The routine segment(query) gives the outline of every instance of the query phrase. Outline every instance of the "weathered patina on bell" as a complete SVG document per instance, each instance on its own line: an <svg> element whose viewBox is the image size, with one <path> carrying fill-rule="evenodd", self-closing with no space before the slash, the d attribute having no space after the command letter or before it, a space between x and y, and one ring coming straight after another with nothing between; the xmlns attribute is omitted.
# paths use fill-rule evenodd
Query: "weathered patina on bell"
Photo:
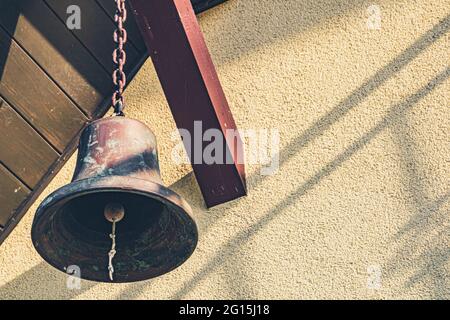
<svg viewBox="0 0 450 320"><path fill-rule="evenodd" d="M117 218L115 255L114 260L114 282L130 282L143 280L159 276L176 268L189 258L196 246L198 237L196 224L192 218L190 206L178 195L163 185L160 176L155 135L140 121L119 117L111 117L98 120L88 125L81 135L77 163L72 182L49 195L38 208L32 225L32 241L37 251L49 264L64 272L69 265L77 265L81 271L81 278L96 281L111 282L108 267L108 253L111 248L111 221Z"/></svg>

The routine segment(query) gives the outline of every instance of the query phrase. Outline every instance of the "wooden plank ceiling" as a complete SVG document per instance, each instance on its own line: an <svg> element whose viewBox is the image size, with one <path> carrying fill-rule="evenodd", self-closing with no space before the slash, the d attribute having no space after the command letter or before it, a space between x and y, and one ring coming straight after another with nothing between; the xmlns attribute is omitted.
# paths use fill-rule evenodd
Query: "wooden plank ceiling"
<svg viewBox="0 0 450 320"><path fill-rule="evenodd" d="M114 0L0 0L0 244L2 243L37 197L48 184L76 148L79 133L89 121L101 117L108 109L112 88L110 75L113 67L111 56L113 49L112 35L114 28L113 17L115 10ZM148 57L147 50L131 13L127 25L129 36L126 71L130 81ZM68 17L67 8L71 5L78 5L81 10L81 29L69 30L65 23ZM192 0L196 12L201 12L226 0Z"/></svg>

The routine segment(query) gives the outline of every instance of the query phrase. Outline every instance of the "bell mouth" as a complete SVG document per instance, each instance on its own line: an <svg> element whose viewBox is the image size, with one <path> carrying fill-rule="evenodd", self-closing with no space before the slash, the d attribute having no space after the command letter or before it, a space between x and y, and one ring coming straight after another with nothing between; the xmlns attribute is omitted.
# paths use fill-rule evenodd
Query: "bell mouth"
<svg viewBox="0 0 450 320"><path fill-rule="evenodd" d="M171 190L157 183L140 179L118 176L108 176L75 181L59 189L47 197L38 208L32 227L32 242L39 254L50 264L61 271L66 272L67 267L74 265L78 266L81 272L80 277L87 280L118 283L140 281L160 276L173 270L185 262L194 251L198 240L197 226L191 216L191 209L183 199ZM105 205L112 202L122 204L125 210L125 215L122 221L116 223L116 254L113 261L114 269L114 281L109 280L108 263L108 253L111 248L111 240L110 236L112 224L105 219L104 212Z"/></svg>

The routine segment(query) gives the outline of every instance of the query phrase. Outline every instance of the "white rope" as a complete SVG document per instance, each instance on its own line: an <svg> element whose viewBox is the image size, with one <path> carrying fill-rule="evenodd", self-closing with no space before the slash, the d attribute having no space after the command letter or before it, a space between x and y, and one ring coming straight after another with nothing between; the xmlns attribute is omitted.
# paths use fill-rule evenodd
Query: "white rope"
<svg viewBox="0 0 450 320"><path fill-rule="evenodd" d="M112 240L112 245L111 249L108 254L109 260L108 271L109 269L109 277L111 281L115 280L113 279L114 269L112 261L116 253L115 246L116 248L115 233L115 229L116 223L115 219L112 223L112 234L111 232L110 237Z"/></svg>

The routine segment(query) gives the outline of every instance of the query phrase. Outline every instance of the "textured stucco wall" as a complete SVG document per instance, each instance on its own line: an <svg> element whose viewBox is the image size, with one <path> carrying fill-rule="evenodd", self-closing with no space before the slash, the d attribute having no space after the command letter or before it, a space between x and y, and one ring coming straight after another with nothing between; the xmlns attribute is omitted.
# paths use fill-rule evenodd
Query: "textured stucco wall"
<svg viewBox="0 0 450 320"><path fill-rule="evenodd" d="M177 167L171 160L171 149L177 142L170 138L175 127L151 62L147 62L127 92L128 115L144 121L154 130L159 140L163 180L191 203L200 231L199 246L193 256L179 269L159 279L128 285L109 285L83 281L81 290L66 290L66 276L47 266L35 252L30 241L30 227L35 205L0 249L0 298L123 299L200 298L450 298L450 187L449 40L450 0L444 0L363 0L231 0L225 4L200 16L200 22L238 125L242 129L278 128L281 136L279 172L272 176L260 176L258 166L248 166L248 197L208 210L204 207L198 187L189 166ZM368 6L375 3L381 8L382 20L381 30L369 30L366 23ZM73 157L38 201L53 190L69 181L74 163ZM381 268L381 289L368 288L368 268Z"/></svg>

